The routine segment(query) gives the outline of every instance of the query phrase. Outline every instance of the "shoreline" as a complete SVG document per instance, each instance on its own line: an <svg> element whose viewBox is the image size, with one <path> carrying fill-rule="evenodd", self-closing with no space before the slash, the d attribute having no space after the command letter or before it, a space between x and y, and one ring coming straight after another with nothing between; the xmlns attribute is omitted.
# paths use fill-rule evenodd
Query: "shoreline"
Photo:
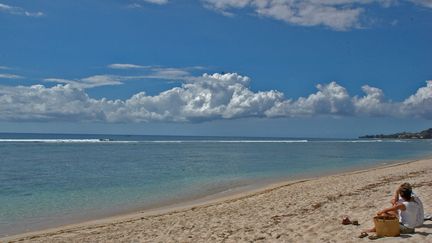
<svg viewBox="0 0 432 243"><path fill-rule="evenodd" d="M360 166L364 168L346 168L336 172L314 173L315 175L310 174L306 177L299 175L300 178L280 179L278 181L250 184L226 190L213 194L189 200L182 201L172 204L165 205L160 207L134 210L130 212L95 219L87 220L83 222L75 223L39 230L12 235L0 238L0 241L14 241L20 239L33 239L48 235L54 235L58 233L66 232L88 228L96 228L114 224L122 224L130 222L139 221L145 218L152 218L191 211L221 205L232 202L260 196L264 194L276 191L288 187L308 182L334 177L341 177L359 174L363 174L374 171L409 165L410 164L428 161L432 160L432 156L425 156L417 159L398 161L384 162L374 166Z"/></svg>

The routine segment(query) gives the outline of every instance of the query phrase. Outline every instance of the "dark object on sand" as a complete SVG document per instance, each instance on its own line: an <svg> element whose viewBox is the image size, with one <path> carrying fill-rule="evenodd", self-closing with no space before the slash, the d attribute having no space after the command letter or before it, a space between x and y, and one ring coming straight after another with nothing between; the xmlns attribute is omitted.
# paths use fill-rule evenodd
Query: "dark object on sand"
<svg viewBox="0 0 432 243"><path fill-rule="evenodd" d="M358 221L359 220L353 220L351 221L348 216L344 216L342 219L342 222L340 222L344 225L350 225L350 224L358 226L359 225L360 225Z"/></svg>
<svg viewBox="0 0 432 243"><path fill-rule="evenodd" d="M373 240L375 240L381 238L381 236L376 235L372 235L368 237L368 239Z"/></svg>
<svg viewBox="0 0 432 243"><path fill-rule="evenodd" d="M347 225L352 224L351 219L350 221L349 217L345 216L347 217L345 217L342 219L342 223L343 225Z"/></svg>

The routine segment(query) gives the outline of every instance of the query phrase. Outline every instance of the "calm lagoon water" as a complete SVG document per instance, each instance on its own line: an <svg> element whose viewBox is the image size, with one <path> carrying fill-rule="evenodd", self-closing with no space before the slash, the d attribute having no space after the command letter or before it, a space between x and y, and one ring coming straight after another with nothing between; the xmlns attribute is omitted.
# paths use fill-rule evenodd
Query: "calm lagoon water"
<svg viewBox="0 0 432 243"><path fill-rule="evenodd" d="M355 168L374 166L390 162L414 159L432 155L432 140L359 140L315 139L195 137L94 135L80 135L0 134L0 236L38 229L46 227L125 212L129 210L155 207L171 202L179 201L211 194L238 187L268 180L276 180L308 175L328 173Z"/></svg>

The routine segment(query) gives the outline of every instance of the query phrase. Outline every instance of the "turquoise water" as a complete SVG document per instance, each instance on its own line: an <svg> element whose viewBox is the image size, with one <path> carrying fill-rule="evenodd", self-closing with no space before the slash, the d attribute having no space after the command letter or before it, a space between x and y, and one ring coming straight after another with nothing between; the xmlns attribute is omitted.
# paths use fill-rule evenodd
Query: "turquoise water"
<svg viewBox="0 0 432 243"><path fill-rule="evenodd" d="M165 203L206 195L265 180L288 178L301 175L326 173L346 169L379 165L385 162L413 159L432 155L432 142L428 140L354 140L312 139L255 138L185 137L83 135L0 134L0 235L12 234L81 220L109 215L135 209L159 206Z"/></svg>

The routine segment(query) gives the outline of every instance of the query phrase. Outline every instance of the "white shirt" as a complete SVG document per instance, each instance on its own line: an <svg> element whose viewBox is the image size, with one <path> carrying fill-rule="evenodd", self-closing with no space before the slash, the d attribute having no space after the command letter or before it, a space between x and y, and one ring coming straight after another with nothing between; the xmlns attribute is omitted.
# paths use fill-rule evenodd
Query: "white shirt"
<svg viewBox="0 0 432 243"><path fill-rule="evenodd" d="M421 204L416 201L417 196L416 198L415 196L412 201L399 200L397 204L404 204L406 208L405 210L399 210L399 221L405 226L409 228L414 228L423 225L424 217L424 216L421 209Z"/></svg>

